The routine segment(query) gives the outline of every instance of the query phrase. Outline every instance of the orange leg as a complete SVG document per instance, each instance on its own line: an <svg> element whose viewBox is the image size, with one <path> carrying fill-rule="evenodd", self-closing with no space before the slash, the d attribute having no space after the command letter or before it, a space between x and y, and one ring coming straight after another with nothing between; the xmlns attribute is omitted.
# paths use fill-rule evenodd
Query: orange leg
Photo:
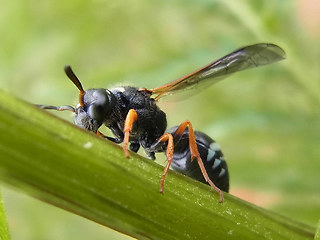
<svg viewBox="0 0 320 240"><path fill-rule="evenodd" d="M164 133L158 140L158 142L163 142L168 141L167 150L166 148L166 153L167 163L163 172L160 183L160 193L163 193L164 189L164 184L165 178L167 174L171 164L173 160L173 155L174 147L173 136L169 133Z"/></svg>
<svg viewBox="0 0 320 240"><path fill-rule="evenodd" d="M188 121L186 121L181 124L180 125L174 134L175 136L178 135L182 135L187 127L188 127L189 131L189 144L191 156L191 161L195 159L196 159L201 171L204 178L209 184L212 188L213 188L218 192L220 196L220 201L218 202L223 202L223 194L221 190L211 181L204 166L203 162L198 151L194 131L190 122Z"/></svg>
<svg viewBox="0 0 320 240"><path fill-rule="evenodd" d="M130 109L126 117L125 121L124 132L123 149L126 158L129 158L130 155L129 154L128 148L130 132L132 131L132 129L134 122L136 122L138 117L137 114L137 113L134 109Z"/></svg>
<svg viewBox="0 0 320 240"><path fill-rule="evenodd" d="M106 136L102 133L99 131L98 130L96 134L101 137L105 138Z"/></svg>

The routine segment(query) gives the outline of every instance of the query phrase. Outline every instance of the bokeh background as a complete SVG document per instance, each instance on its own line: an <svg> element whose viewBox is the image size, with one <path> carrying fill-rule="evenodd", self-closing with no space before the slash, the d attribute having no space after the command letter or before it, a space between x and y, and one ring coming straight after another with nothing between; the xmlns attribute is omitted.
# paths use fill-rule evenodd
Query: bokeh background
<svg viewBox="0 0 320 240"><path fill-rule="evenodd" d="M320 217L320 183L319 179L320 159L320 110L320 80L319 76L320 58L320 3L316 0L265 0L261 1L249 0L184 0L164 1L146 0L134 1L84 0L26 1L12 0L0 3L0 88L29 102L55 105L76 104L78 91L63 73L63 66L70 63L86 88L128 85L150 88L157 87L188 73L242 46L260 42L270 42L280 45L287 53L287 60L272 65L235 74L209 88L184 93L180 96L170 96L159 103L167 113L169 126L174 126L187 119L192 121L195 128L205 132L220 144L228 161L231 178L231 193L266 208L314 226ZM6 186L1 186L12 239L130 239L119 233L26 196ZM72 120L70 113L57 113L60 117ZM160 155L158 162L164 164Z"/></svg>

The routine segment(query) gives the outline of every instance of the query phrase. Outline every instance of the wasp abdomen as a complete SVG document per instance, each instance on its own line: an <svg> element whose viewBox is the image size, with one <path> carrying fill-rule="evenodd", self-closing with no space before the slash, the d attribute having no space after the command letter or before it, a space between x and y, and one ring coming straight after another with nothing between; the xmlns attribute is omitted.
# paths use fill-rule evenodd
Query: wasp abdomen
<svg viewBox="0 0 320 240"><path fill-rule="evenodd" d="M229 174L227 164L222 153L219 145L212 139L207 135L199 131L195 131L196 141L199 153L209 177L217 187L226 192L230 191L229 190ZM197 162L198 161L191 161L191 155L189 145L189 134L187 130L186 130L181 137L181 139L177 142L175 144L173 156L173 161L171 165L172 169L190 177L194 179L207 184L206 180L205 180ZM177 128L173 128L168 131L173 133Z"/></svg>

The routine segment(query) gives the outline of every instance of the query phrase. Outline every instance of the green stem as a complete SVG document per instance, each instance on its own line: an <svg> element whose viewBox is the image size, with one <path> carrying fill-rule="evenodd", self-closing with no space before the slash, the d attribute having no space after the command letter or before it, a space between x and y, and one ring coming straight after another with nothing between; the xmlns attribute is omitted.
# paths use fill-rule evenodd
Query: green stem
<svg viewBox="0 0 320 240"><path fill-rule="evenodd" d="M49 203L139 239L275 239L312 239L315 231L312 227L296 222L226 194L224 203L220 204L218 194L208 186L192 180L172 171L167 176L164 194L159 193L159 182L163 168L157 164L138 155L132 153L130 159L126 159L120 147L110 142L78 128L7 94L0 92L0 152L1 156L0 165L0 180L4 182L15 186L25 193Z"/></svg>

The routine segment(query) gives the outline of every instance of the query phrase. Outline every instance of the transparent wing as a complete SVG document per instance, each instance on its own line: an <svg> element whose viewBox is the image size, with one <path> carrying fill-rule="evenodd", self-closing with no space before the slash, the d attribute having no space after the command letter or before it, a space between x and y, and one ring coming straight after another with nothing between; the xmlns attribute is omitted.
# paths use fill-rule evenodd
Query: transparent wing
<svg viewBox="0 0 320 240"><path fill-rule="evenodd" d="M158 94L155 99L159 99L163 95L176 91L189 88L194 86L205 80L210 80L209 84L213 84L233 73L247 69L264 65L279 61L285 58L285 53L283 49L278 46L274 44L266 43L260 43L241 48L225 56L218 60L211 63L204 67L178 79L169 83L154 89L151 89L152 94Z"/></svg>

